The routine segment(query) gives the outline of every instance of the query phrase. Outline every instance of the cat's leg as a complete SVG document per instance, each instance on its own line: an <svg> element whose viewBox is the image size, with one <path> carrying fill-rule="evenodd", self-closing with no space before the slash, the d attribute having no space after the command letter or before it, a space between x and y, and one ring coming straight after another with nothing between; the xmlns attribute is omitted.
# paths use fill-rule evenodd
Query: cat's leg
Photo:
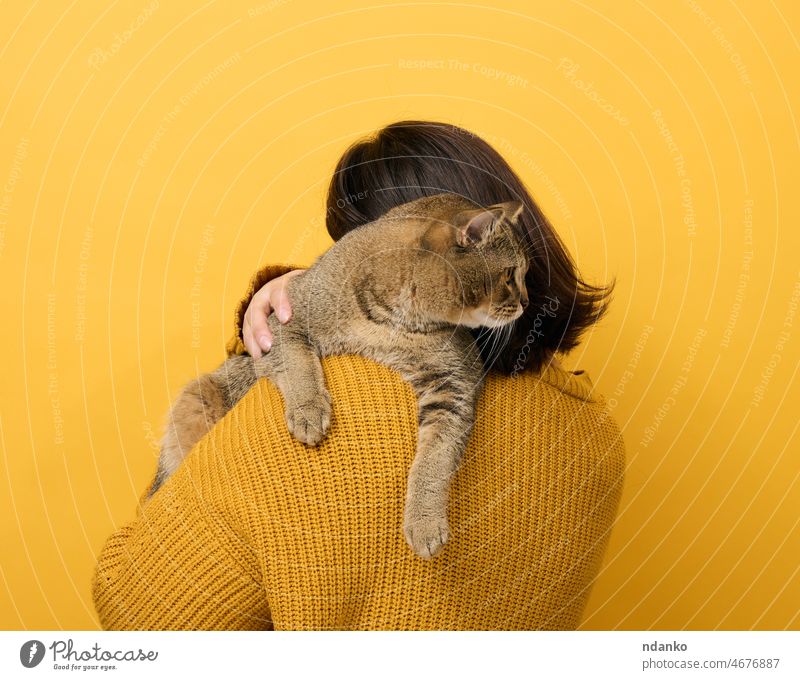
<svg viewBox="0 0 800 680"><path fill-rule="evenodd" d="M426 559L433 557L442 549L449 537L447 514L451 481L465 450L474 423L475 409L482 382L483 366L477 352L463 348L460 352L439 347L434 354L435 362L418 361L400 370L417 393L419 423L417 449L409 474L404 515L404 533L407 543L417 555Z"/></svg>
<svg viewBox="0 0 800 680"><path fill-rule="evenodd" d="M277 387L284 398L286 423L289 431L297 440L314 447L321 442L329 429L331 417L331 399L325 384L324 375L318 354L305 336L289 327L271 323L275 341L270 352L255 362L256 372L270 379Z"/></svg>
<svg viewBox="0 0 800 680"><path fill-rule="evenodd" d="M173 404L168 416L164 435L162 441L157 473L149 493L151 496L178 467L186 455L228 410L222 388L216 379L211 375L203 375L185 386Z"/></svg>

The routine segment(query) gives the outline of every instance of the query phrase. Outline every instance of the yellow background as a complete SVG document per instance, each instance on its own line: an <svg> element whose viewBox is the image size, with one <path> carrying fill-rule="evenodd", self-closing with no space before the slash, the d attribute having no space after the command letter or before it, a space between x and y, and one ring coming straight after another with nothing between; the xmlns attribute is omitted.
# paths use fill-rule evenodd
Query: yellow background
<svg viewBox="0 0 800 680"><path fill-rule="evenodd" d="M89 585L94 558L111 529L132 518L137 499L153 474L162 419L180 384L221 362L235 304L254 269L267 262L309 263L330 244L322 226L324 190L337 157L352 140L394 119L423 118L459 123L492 141L529 184L590 281L619 280L612 312L565 363L585 369L611 402L628 444L629 466L620 518L587 611L585 628L800 628L798 403L800 251L796 72L800 8L795 2L529 2L381 4L374 2L129 2L1 3L0 12L0 264L3 369L0 408L1 626L5 628L95 628Z"/></svg>

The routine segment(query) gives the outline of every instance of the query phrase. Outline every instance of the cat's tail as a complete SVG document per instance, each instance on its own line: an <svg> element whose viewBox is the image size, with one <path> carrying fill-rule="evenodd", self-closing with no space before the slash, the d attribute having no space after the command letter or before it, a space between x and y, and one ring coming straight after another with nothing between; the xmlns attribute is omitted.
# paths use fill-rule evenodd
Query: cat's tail
<svg viewBox="0 0 800 680"><path fill-rule="evenodd" d="M215 374L206 374L186 385L174 402L168 416L162 441L157 473L149 491L149 496L153 495L163 483L178 467L184 458L194 446L225 414L230 409L226 397L225 386Z"/></svg>

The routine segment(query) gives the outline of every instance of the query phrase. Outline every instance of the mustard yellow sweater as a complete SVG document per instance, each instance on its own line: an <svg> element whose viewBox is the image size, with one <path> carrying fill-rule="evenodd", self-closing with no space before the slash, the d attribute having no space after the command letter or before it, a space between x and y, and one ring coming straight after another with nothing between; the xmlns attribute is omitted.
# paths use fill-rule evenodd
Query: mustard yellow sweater
<svg viewBox="0 0 800 680"><path fill-rule="evenodd" d="M554 368L513 378L489 374L470 443L452 487L450 509L451 539L441 554L427 562L414 555L403 540L402 525L407 473L415 452L416 410L414 393L395 372L361 357L325 358L323 364L333 403L332 429L323 443L313 450L293 440L284 423L282 400L274 385L263 379L190 453L180 468L150 501L141 503L135 520L111 535L99 557L93 584L94 601L104 629L572 629L578 625L594 578L599 569L620 496L625 462L622 435L586 375ZM288 268L268 267L258 273L238 310L236 332L228 351L244 352L239 336L241 316L253 291Z"/></svg>

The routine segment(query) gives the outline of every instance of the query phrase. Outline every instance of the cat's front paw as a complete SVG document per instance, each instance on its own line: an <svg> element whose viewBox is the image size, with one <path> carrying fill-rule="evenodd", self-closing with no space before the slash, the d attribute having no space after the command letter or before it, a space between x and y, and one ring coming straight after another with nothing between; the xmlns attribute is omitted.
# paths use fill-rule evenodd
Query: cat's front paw
<svg viewBox="0 0 800 680"><path fill-rule="evenodd" d="M326 394L322 394L314 401L287 409L286 420L289 432L299 441L310 446L315 446L323 440L330 426L331 412L330 397Z"/></svg>
<svg viewBox="0 0 800 680"><path fill-rule="evenodd" d="M448 540L449 536L449 526L446 516L418 517L411 517L407 515L404 524L404 532L407 543L416 554L424 559L430 559L440 552Z"/></svg>

